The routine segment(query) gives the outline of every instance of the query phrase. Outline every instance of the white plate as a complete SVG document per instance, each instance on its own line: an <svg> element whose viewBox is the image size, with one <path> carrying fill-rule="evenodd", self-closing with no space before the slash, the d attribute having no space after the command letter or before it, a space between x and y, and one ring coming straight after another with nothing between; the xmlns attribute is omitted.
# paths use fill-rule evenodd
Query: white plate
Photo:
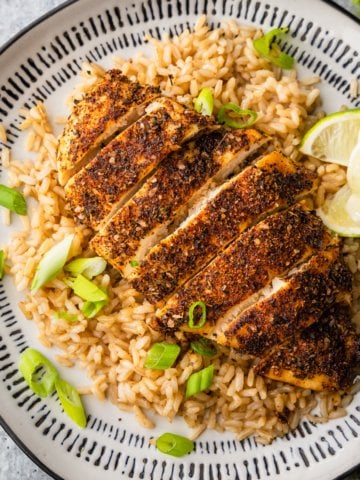
<svg viewBox="0 0 360 480"><path fill-rule="evenodd" d="M55 478L74 479L157 479L161 480L192 479L196 480L225 479L333 479L359 463L360 441L360 395L349 406L347 417L316 426L305 422L294 432L268 446L256 445L253 439L235 441L230 433L219 434L209 431L196 442L196 451L184 458L178 459L159 454L149 443L149 438L169 429L187 435L187 429L180 420L170 427L165 421L158 421L156 430L150 432L137 426L132 416L119 411L109 403L100 403L92 399L86 399L86 409L90 414L89 427L80 432L61 412L54 399L43 401L31 394L17 370L18 355L28 344L41 350L33 323L25 320L17 306L18 296L14 292L11 278L7 277L0 285L0 411L3 425L33 459ZM351 101L349 94L349 80L360 75L359 52L355 50L360 43L360 31L358 23L322 1L270 0L263 2L252 0L143 0L120 1L76 0L50 14L5 47L0 60L0 121L9 127L9 146L20 152L24 141L17 128L19 122L18 109L25 104L32 105L38 99L44 100L51 114L57 115L64 113L63 100L75 83L81 59L88 58L110 67L111 53L122 49L128 57L141 47L144 32L159 35L162 31L180 32L182 28L193 24L200 13L207 13L215 25L223 18L234 18L242 22L260 25L267 29L289 24L293 38L284 45L285 50L294 56L302 74L318 74L323 78L322 91L326 111L336 111L343 103L359 108L360 98ZM75 369L66 371L66 378L75 381L84 380L83 374ZM6 237L5 229L1 227L1 242ZM54 352L48 350L46 355L54 359Z"/></svg>

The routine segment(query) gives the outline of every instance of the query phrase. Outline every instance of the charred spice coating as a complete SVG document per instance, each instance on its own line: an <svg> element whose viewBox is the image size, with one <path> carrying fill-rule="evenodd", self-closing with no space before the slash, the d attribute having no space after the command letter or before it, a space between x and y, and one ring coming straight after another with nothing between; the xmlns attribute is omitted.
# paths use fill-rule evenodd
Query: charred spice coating
<svg viewBox="0 0 360 480"><path fill-rule="evenodd" d="M330 241L331 237L324 227L320 219L301 204L297 204L283 212L273 215L246 231L223 252L219 255L203 270L181 288L160 310L151 326L156 329L166 332L170 332L179 327L182 323L187 321L187 313L190 306L194 301L203 301L207 307L207 322L213 324L228 310L264 287L275 277L284 273L309 257L315 252L324 248Z"/></svg>
<svg viewBox="0 0 360 480"><path fill-rule="evenodd" d="M136 82L132 82L118 70L114 69L107 72L105 76L79 100L75 100L74 107L64 131L60 139L57 157L60 183L64 184L82 165L82 161L88 152L98 146L118 129L124 128L127 124L126 116L134 119L134 115L140 116L148 104L160 95L159 88L147 85L143 86ZM135 111L141 106L140 112Z"/></svg>
<svg viewBox="0 0 360 480"><path fill-rule="evenodd" d="M324 313L319 322L315 323L287 341L261 360L256 369L257 373L268 376L276 380L285 381L291 379L293 384L306 388L311 388L317 390L337 390L344 389L350 386L354 377L354 369L360 358L360 337L356 335L355 328L351 321L351 311L348 304L337 303Z"/></svg>
<svg viewBox="0 0 360 480"><path fill-rule="evenodd" d="M167 155L180 148L182 143L210 124L210 120L191 110L188 110L173 100L162 98L155 102L154 108L110 142L88 165L72 178L66 187L66 195L74 214L78 216L83 223L97 229L119 203L123 202L137 183L147 176Z"/></svg>
<svg viewBox="0 0 360 480"><path fill-rule="evenodd" d="M199 135L195 140L186 143L179 151L173 153L162 162L157 170L121 210L113 216L104 229L95 236L91 243L92 247L99 254L105 256L113 266L121 271L128 260L136 251L142 238L157 226L173 220L176 215L184 211L184 205L213 174L216 170L217 164L213 156L214 149L224 136L225 130L216 130Z"/></svg>
<svg viewBox="0 0 360 480"><path fill-rule="evenodd" d="M237 349L241 352L260 357L267 353L272 348L318 320L322 314L325 308L336 302L350 300L350 294L352 287L352 278L350 272L343 262L341 255L339 241L325 250L315 255L295 273L285 280L286 284L273 294L248 308L229 324L224 331L225 338L218 337L218 342Z"/></svg>
<svg viewBox="0 0 360 480"><path fill-rule="evenodd" d="M155 303L163 299L206 264L233 239L263 215L294 203L296 196L310 191L313 187L315 177L313 173L303 168L298 167L277 152L267 155L253 166L249 166L232 180L228 182L214 198L210 199L201 211L185 226L177 230L169 237L163 240L151 250L149 254L136 270L133 286L139 291L151 302Z"/></svg>

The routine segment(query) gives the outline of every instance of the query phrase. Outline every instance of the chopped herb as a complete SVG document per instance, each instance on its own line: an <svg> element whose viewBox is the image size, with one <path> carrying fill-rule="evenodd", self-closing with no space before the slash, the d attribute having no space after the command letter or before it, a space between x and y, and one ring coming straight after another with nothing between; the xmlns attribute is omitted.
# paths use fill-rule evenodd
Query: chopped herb
<svg viewBox="0 0 360 480"><path fill-rule="evenodd" d="M198 96L195 100L194 103L194 107L197 112L203 114L201 115L210 116L212 115L214 104L214 99L211 91L209 87L204 87L200 92Z"/></svg>
<svg viewBox="0 0 360 480"><path fill-rule="evenodd" d="M65 320L70 323L76 322L78 320L78 316L75 314L71 314L67 312L63 311L61 312L56 312L55 314L57 318Z"/></svg>
<svg viewBox="0 0 360 480"><path fill-rule="evenodd" d="M200 355L208 357L212 357L216 355L217 351L215 346L208 340L206 338L200 337L196 340L192 341L190 345L193 351L200 354Z"/></svg>
<svg viewBox="0 0 360 480"><path fill-rule="evenodd" d="M89 258L78 258L72 261L65 266L64 270L70 272L74 274L83 274L86 278L91 279L96 276L100 275L106 269L107 263L103 258L99 257L93 257Z"/></svg>
<svg viewBox="0 0 360 480"><path fill-rule="evenodd" d="M217 118L219 122L227 125L232 128L246 128L252 125L256 122L258 116L256 112L252 110L246 109L242 109L234 103L230 102L221 106ZM228 115L228 111L234 112L238 117L242 119L242 121L238 121ZM249 117L248 120L244 121L244 117Z"/></svg>
<svg viewBox="0 0 360 480"><path fill-rule="evenodd" d="M151 369L160 369L164 370L171 367L175 362L180 352L180 346L175 344L163 343L155 343L151 348L148 353L145 360L144 367Z"/></svg>
<svg viewBox="0 0 360 480"><path fill-rule="evenodd" d="M212 382L214 373L214 365L211 364L207 367L197 372L192 374L188 379L186 387L186 398L190 398L189 397L206 390L209 388Z"/></svg>
<svg viewBox="0 0 360 480"><path fill-rule="evenodd" d="M288 27L279 27L281 28L276 28L270 31L266 34L259 38L253 41L253 45L256 51L262 56L272 63L284 69L292 69L294 65L294 59L289 55L283 52L275 53L271 48L273 41L276 36L280 36L288 32Z"/></svg>
<svg viewBox="0 0 360 480"><path fill-rule="evenodd" d="M18 214L23 216L27 214L27 206L26 201L23 195L15 190L11 188L4 185L0 184L0 205Z"/></svg>
<svg viewBox="0 0 360 480"><path fill-rule="evenodd" d="M156 447L160 452L177 457L181 457L191 452L194 448L194 442L187 438L182 436L171 433L165 433L156 439Z"/></svg>
<svg viewBox="0 0 360 480"><path fill-rule="evenodd" d="M193 329L194 330L202 328L205 325L206 321L206 306L204 302L200 301L193 302L189 309L189 317L188 324L189 328ZM195 311L198 307L201 308L201 316L199 321L196 323L194 317Z"/></svg>
<svg viewBox="0 0 360 480"><path fill-rule="evenodd" d="M67 260L70 250L74 235L72 234L63 239L62 241L55 245L47 252L45 254L39 263L30 289L35 292L44 285L59 274L63 268Z"/></svg>

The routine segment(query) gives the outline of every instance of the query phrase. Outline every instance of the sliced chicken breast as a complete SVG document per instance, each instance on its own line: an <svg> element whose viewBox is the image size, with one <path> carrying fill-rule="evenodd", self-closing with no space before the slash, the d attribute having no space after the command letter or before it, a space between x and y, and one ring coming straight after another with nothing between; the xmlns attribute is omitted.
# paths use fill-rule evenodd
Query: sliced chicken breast
<svg viewBox="0 0 360 480"><path fill-rule="evenodd" d="M281 283L283 284L273 293L246 309L225 327L223 332L214 332L218 343L238 349L240 352L260 357L269 352L269 350L318 320L325 309L335 302L350 301L352 285L352 278L351 273L343 261L340 250L341 245L337 240L325 250L315 255Z"/></svg>
<svg viewBox="0 0 360 480"><path fill-rule="evenodd" d="M69 181L65 189L68 201L73 212L81 221L96 230L100 228L102 222L106 221L117 208L127 201L138 187L140 182L170 153L179 149L184 142L212 123L209 118L198 114L194 111L187 109L175 101L165 97L161 97L147 107L146 114L121 133L114 139L84 168Z"/></svg>
<svg viewBox="0 0 360 480"><path fill-rule="evenodd" d="M355 328L351 321L351 311L348 304L334 304L329 310L325 312L320 321L315 323L273 350L269 355L260 361L256 368L257 373L279 381L292 384L300 387L319 391L328 390L342 390L350 386L354 379L356 366L360 359L360 337L356 335Z"/></svg>
<svg viewBox="0 0 360 480"><path fill-rule="evenodd" d="M192 276L232 240L262 216L294 202L297 196L307 193L313 188L315 176L312 172L296 165L278 152L273 152L265 156L214 191L206 199L184 223L169 236L153 247L140 265L135 269L131 279L134 287L144 295L150 302L155 303L163 299Z"/></svg>
<svg viewBox="0 0 360 480"><path fill-rule="evenodd" d="M149 178L141 188L111 219L107 224L94 238L91 243L92 248L101 256L105 258L127 278L137 267L151 247L167 235L169 226L181 220L195 199L205 195L211 182L224 178L230 170L244 163L246 158L268 141L268 137L252 129L227 132L224 128L216 131L206 132L164 160L155 173Z"/></svg>
<svg viewBox="0 0 360 480"><path fill-rule="evenodd" d="M91 90L87 92L81 100L76 101L72 112L59 142L57 159L60 185L64 185L86 162L100 145L117 132L125 128L143 114L147 105L160 95L159 88L151 86L142 86L136 82L132 82L118 70L110 70L105 75Z"/></svg>
<svg viewBox="0 0 360 480"><path fill-rule="evenodd" d="M331 236L327 231L319 218L302 204L297 204L285 211L272 215L248 230L232 243L205 268L189 281L159 309L151 324L152 328L166 332L171 332L180 327L186 330L187 326L189 307L195 302L200 301L204 302L207 308L207 321L204 328L195 332L200 333L213 330L216 324L220 325L229 310L243 302L270 283L273 278L281 275L302 262L318 251L323 250L330 242Z"/></svg>

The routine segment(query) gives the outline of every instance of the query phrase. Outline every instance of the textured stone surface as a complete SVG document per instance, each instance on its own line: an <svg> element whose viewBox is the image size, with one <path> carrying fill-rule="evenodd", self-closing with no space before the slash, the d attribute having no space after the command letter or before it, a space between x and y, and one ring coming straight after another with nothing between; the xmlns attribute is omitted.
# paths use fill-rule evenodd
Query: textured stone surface
<svg viewBox="0 0 360 480"><path fill-rule="evenodd" d="M63 3L66 0L0 0L0 46L31 22L51 9ZM23 453L0 427L0 480L50 480L51 477L39 470L31 460ZM338 4L350 9L355 13L360 11L351 5L351 0L336 0ZM356 473L347 480L360 480L360 473ZM80 0L85 4L87 0Z"/></svg>

